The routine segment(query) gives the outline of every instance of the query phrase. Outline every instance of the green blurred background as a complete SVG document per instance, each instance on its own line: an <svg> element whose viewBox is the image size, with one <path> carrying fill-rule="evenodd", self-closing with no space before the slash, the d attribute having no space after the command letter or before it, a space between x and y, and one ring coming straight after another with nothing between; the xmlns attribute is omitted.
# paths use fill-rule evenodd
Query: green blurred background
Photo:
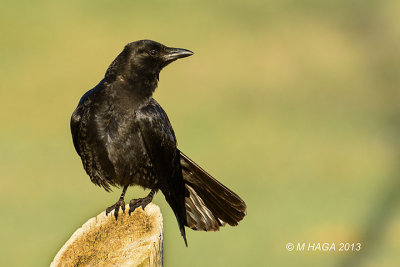
<svg viewBox="0 0 400 267"><path fill-rule="evenodd" d="M165 266L397 266L400 261L400 170L399 166L400 104L400 0L347 0L325 1L314 0L186 1L10 1L0 0L0 76L1 80L0 183L1 216L0 225L0 266L47 266L61 246L80 225L116 201L121 190L107 193L90 182L73 147L69 127L69 119L81 96L101 80L108 66L126 43L141 39L152 39L168 45L194 50L195 55L168 66L161 74L155 97L168 113L182 150L222 182L242 196L248 206L248 214L238 228L227 227L216 233L188 231L189 248L185 248L173 214L160 193L153 202L161 206L164 218L165 240ZM285 248L286 242L362 242L362 252L288 252ZM129 189L127 199L148 194L140 189Z"/></svg>

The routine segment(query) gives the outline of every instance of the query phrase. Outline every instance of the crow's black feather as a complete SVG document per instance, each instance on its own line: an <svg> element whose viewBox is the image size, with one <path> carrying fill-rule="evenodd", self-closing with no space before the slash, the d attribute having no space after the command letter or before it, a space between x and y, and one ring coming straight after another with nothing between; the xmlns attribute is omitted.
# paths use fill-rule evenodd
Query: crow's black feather
<svg viewBox="0 0 400 267"><path fill-rule="evenodd" d="M198 230L217 230L226 223L236 225L246 214L246 205L237 195L213 178L185 155L178 150L175 134L165 111L151 96L158 85L159 73L165 66L179 58L193 55L190 50L171 48L150 40L142 40L128 44L107 69L104 79L95 87L86 93L81 99L71 118L71 129L74 146L82 161L84 167L92 182L108 191L114 186L124 187L120 200L106 211L114 210L117 219L119 206L124 205L123 199L127 186L136 185L153 190L150 194L138 202L132 201L130 212L138 206L145 207L151 200L156 191L161 190L176 215L180 230L186 244L185 226Z"/></svg>

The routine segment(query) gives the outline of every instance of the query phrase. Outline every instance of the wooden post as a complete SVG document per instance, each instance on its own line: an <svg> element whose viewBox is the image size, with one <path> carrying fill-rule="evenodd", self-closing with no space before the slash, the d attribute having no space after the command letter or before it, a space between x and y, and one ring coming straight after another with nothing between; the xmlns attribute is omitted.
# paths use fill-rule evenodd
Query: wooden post
<svg viewBox="0 0 400 267"><path fill-rule="evenodd" d="M137 208L129 217L128 212L129 208L128 204L124 215L121 210L117 221L116 221L113 214L106 216L104 211L96 217L90 219L77 230L58 252L50 266L52 267L67 266L162 266L163 258L163 231L162 216L159 207L154 204L150 203L143 212L142 208Z"/></svg>

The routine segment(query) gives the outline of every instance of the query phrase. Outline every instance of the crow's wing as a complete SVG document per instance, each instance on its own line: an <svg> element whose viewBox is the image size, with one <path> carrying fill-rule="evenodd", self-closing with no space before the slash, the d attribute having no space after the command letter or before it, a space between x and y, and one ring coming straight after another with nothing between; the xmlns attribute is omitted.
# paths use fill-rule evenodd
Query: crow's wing
<svg viewBox="0 0 400 267"><path fill-rule="evenodd" d="M78 154L78 155L82 157L82 148L81 150L82 144L82 131L85 126L86 126L84 122L82 125L82 121L84 121L83 117L89 112L90 112L90 107L92 103L92 99L91 99L95 93L95 88L86 92L81 98L76 109L74 111L71 117L70 125L73 142L75 149Z"/></svg>
<svg viewBox="0 0 400 267"><path fill-rule="evenodd" d="M157 183L157 187L161 189L167 201L173 210L177 219L181 233L186 243L186 239L184 226L186 225L185 196L185 187L182 175L182 170L180 164L180 154L177 145L175 135L166 113L153 98L148 105L135 112L135 115L143 142L156 174Z"/></svg>
<svg viewBox="0 0 400 267"><path fill-rule="evenodd" d="M83 114L82 108L79 106L78 106L73 113L71 117L70 125L73 142L75 149L79 156L81 156L80 141L80 127L81 119Z"/></svg>
<svg viewBox="0 0 400 267"><path fill-rule="evenodd" d="M111 177L115 176L113 167L108 160L104 158L105 153L97 153L101 150L105 150L101 143L95 139L98 135L94 133L95 129L93 121L90 117L92 112L93 105L92 98L94 96L96 87L83 95L77 107L71 117L70 125L73 142L76 151L81 158L84 167L92 182L97 185L102 187L107 191L111 191L110 186L115 185ZM92 144L97 144L95 149Z"/></svg>

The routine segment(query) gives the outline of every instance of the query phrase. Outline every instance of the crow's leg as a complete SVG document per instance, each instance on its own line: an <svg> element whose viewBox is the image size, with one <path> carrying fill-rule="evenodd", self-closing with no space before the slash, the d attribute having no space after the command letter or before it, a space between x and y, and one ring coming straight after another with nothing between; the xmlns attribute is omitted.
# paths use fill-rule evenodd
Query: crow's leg
<svg viewBox="0 0 400 267"><path fill-rule="evenodd" d="M130 209L129 210L129 215L137 208L141 206L144 211L145 208L152 200L156 191L157 190L153 189L151 191L146 197L137 199L132 199L129 204Z"/></svg>
<svg viewBox="0 0 400 267"><path fill-rule="evenodd" d="M125 206L124 197L128 187L128 185L127 185L125 186L124 186L123 190L119 199L115 204L111 206L106 209L106 216L113 210L114 210L114 214L116 221L118 217L118 215L119 209L121 208L124 214L125 210Z"/></svg>

